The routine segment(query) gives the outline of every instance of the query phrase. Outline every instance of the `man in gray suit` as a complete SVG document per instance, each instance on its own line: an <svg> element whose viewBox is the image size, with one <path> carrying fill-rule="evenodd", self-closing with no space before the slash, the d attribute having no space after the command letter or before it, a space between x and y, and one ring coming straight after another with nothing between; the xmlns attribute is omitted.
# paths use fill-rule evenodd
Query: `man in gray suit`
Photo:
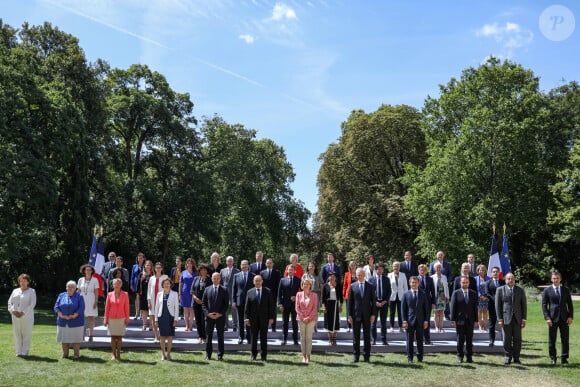
<svg viewBox="0 0 580 387"><path fill-rule="evenodd" d="M231 255L226 258L226 268L221 269L220 273L221 281L221 285L225 286L227 290L230 297L233 292L233 279L236 273L238 273L240 270L234 267L234 259ZM237 331L238 323L238 318L237 311L232 311L230 301L230 305L227 312L225 316L225 331L229 330L228 329L228 315L231 314L232 316L232 325L233 331Z"/></svg>
<svg viewBox="0 0 580 387"><path fill-rule="evenodd" d="M503 338L505 357L505 365L510 365L512 360L517 364L521 364L520 356L522 341L522 329L525 328L527 315L527 304L525 292L521 287L515 285L515 278L513 273L508 273L505 277L506 284L497 289L495 303L496 312L498 320L498 324L503 330Z"/></svg>

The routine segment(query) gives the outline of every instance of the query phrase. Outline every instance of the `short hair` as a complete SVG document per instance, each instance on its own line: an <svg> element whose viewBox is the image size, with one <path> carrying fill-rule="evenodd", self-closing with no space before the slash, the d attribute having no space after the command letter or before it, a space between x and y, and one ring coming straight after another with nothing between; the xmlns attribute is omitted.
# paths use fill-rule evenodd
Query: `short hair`
<svg viewBox="0 0 580 387"><path fill-rule="evenodd" d="M219 260L219 253L215 252L214 251L211 255L211 259L212 259L217 256Z"/></svg>
<svg viewBox="0 0 580 387"><path fill-rule="evenodd" d="M556 275L557 276L561 279L562 277L560 272L556 271L552 271L551 273L551 277L552 276Z"/></svg>
<svg viewBox="0 0 580 387"><path fill-rule="evenodd" d="M17 281L18 279L18 283L21 279L24 279L28 281L30 284L30 276L27 274L23 273L19 275Z"/></svg>
<svg viewBox="0 0 580 387"><path fill-rule="evenodd" d="M422 264L418 266L418 270L422 269L423 268L427 269L427 266L424 264Z"/></svg>
<svg viewBox="0 0 580 387"><path fill-rule="evenodd" d="M207 270L205 271L209 272L209 269L207 264L206 263L202 263L199 267L199 272L201 272L201 270Z"/></svg>
<svg viewBox="0 0 580 387"><path fill-rule="evenodd" d="M364 274L365 270L364 269L359 267L359 268L356 269L356 274L358 275L359 272L363 272Z"/></svg>
<svg viewBox="0 0 580 387"><path fill-rule="evenodd" d="M462 268L466 267L471 269L471 265L467 262L464 262L463 264L462 262L461 268L464 269Z"/></svg>
<svg viewBox="0 0 580 387"><path fill-rule="evenodd" d="M497 268L498 272L501 272L501 268L497 266L493 266L492 268L492 272L495 268L496 270Z"/></svg>
<svg viewBox="0 0 580 387"><path fill-rule="evenodd" d="M226 258L226 262L232 260L230 261L234 261L234 257L232 256L227 256Z"/></svg>
<svg viewBox="0 0 580 387"><path fill-rule="evenodd" d="M379 268L379 267L384 269L385 268L385 264L382 262L380 262L376 264L376 267Z"/></svg>
<svg viewBox="0 0 580 387"><path fill-rule="evenodd" d="M75 281L73 280L69 280L66 284L66 288L68 288L70 286L75 286L73 287L77 288L77 285Z"/></svg>
<svg viewBox="0 0 580 387"><path fill-rule="evenodd" d="M414 281L412 280L418 281L419 281L419 280L417 276L412 276L409 278L409 282Z"/></svg>
<svg viewBox="0 0 580 387"><path fill-rule="evenodd" d="M123 261L123 257L119 255L117 255L116 258L116 260L120 260Z"/></svg>
<svg viewBox="0 0 580 387"><path fill-rule="evenodd" d="M303 278L301 282L301 288L304 288L304 286L306 283L310 284L311 291L313 287L313 282L310 278L306 277L307 278Z"/></svg>
<svg viewBox="0 0 580 387"><path fill-rule="evenodd" d="M487 271L487 267L483 264L481 264L477 266L476 270L478 273L480 269L483 268Z"/></svg>
<svg viewBox="0 0 580 387"><path fill-rule="evenodd" d="M433 266L434 269L438 268L436 267L441 267L442 269L442 264L440 262L436 262Z"/></svg>
<svg viewBox="0 0 580 387"><path fill-rule="evenodd" d="M112 283L113 287L116 283L121 283L121 285L123 281L121 280L123 279L118 278L114 278L111 283Z"/></svg>
<svg viewBox="0 0 580 387"><path fill-rule="evenodd" d="M400 267L400 262L398 261L394 261L392 265L393 267L398 266Z"/></svg>
<svg viewBox="0 0 580 387"><path fill-rule="evenodd" d="M163 280L161 284L162 288L166 282L169 282L171 287L173 285L173 281L172 283L171 279L167 278Z"/></svg>

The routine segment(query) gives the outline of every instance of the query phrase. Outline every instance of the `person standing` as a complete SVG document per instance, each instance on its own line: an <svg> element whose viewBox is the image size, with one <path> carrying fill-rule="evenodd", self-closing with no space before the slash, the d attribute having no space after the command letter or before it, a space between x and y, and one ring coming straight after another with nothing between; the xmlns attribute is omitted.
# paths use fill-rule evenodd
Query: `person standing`
<svg viewBox="0 0 580 387"><path fill-rule="evenodd" d="M293 265L288 268L288 276L282 279L280 282L277 296L279 308L283 314L283 340L282 345L286 345L287 341L289 326L289 320L291 317L292 323L294 345L298 345L298 326L296 318L295 300L297 292L299 291L301 278L294 276L295 271Z"/></svg>
<svg viewBox="0 0 580 387"><path fill-rule="evenodd" d="M562 364L567 364L569 355L569 327L573 321L573 304L570 291L568 288L561 285L561 275L558 271L551 274L552 286L548 287L543 291L542 298L542 309L544 317L548 326L549 334L549 354L552 366L556 364L557 358L556 346L557 332L560 329L561 349L561 360Z"/></svg>
<svg viewBox="0 0 580 387"><path fill-rule="evenodd" d="M286 267L283 276L286 277L288 276L288 270L290 266L294 266L294 275L300 278L302 277L304 273L304 269L303 268L298 262L298 255L294 253L290 255L289 262L290 262Z"/></svg>
<svg viewBox="0 0 580 387"><path fill-rule="evenodd" d="M431 263L429 272L431 276L436 273L435 264L440 263L442 267L442 273L445 277L450 287L453 283L453 276L451 264L445 260L445 255L444 251L440 250L436 253L436 260ZM449 319L449 306L448 302L445 306L444 313L446 319Z"/></svg>
<svg viewBox="0 0 580 387"><path fill-rule="evenodd" d="M335 258L332 252L327 252L327 263L322 267L321 272L322 281L327 284L329 275L331 272L335 273L337 282L339 285L341 282L341 273L340 266L335 262Z"/></svg>
<svg viewBox="0 0 580 387"><path fill-rule="evenodd" d="M371 326L371 333L373 344L374 346L376 344L377 334L377 322L380 317L381 329L381 337L383 345L388 345L387 338L387 318L388 304L391 294L391 285L390 281L386 275L384 275L384 269L385 265L381 262L379 262L376 267L376 276L371 277L368 281L370 283L375 287L376 300L377 316Z"/></svg>
<svg viewBox="0 0 580 387"><path fill-rule="evenodd" d="M199 275L194 278L192 283L191 292L194 316L195 316L196 324L198 335L198 344L204 344L206 340L206 325L203 316L202 299L206 288L211 286L211 280L208 274L208 268L206 264L201 264L199 268Z"/></svg>
<svg viewBox="0 0 580 387"><path fill-rule="evenodd" d="M400 264L400 271L405 274L408 282L411 277L412 276L418 276L419 274L418 268L418 264L412 260L413 257L411 251L405 251L404 254L404 259Z"/></svg>
<svg viewBox="0 0 580 387"><path fill-rule="evenodd" d="M121 278L115 278L112 282L112 291L108 293L105 306L104 326L108 328L108 332L111 337L112 360L120 360L120 355L122 348L122 337L125 335L126 327L129 323L130 315L130 308L128 294L127 292L121 290L123 282Z"/></svg>
<svg viewBox="0 0 580 387"><path fill-rule="evenodd" d="M426 294L419 287L419 279L414 275L410 280L411 289L404 293L401 303L401 308L403 323L403 327L406 331L406 346L407 358L409 363L413 363L413 348L415 337L417 344L417 350L416 354L419 362L423 361L423 339L424 331L429 325L428 319L430 310L429 301Z"/></svg>
<svg viewBox="0 0 580 387"><path fill-rule="evenodd" d="M226 287L221 284L221 277L218 272L214 272L211 278L212 282L212 286L206 288L202 298L202 307L206 323L206 334L207 338L206 345L206 361L211 360L213 349L212 341L214 328L216 329L218 344L218 361L223 360L224 350L224 335L226 322L225 321L229 304L229 296Z"/></svg>
<svg viewBox="0 0 580 387"><path fill-rule="evenodd" d="M142 331L145 331L147 328L147 322L149 315L149 303L147 298L148 286L149 280L153 274L153 264L150 260L146 260L143 267L143 270L137 283L136 291L139 296L141 320L142 320ZM153 324L151 320L149 330L153 331Z"/></svg>
<svg viewBox="0 0 580 387"><path fill-rule="evenodd" d="M350 287L351 283L356 281L356 273L357 265L355 261L350 261L348 266L348 270L344 276L344 280L342 284L342 297L346 302L346 307L348 310L349 303L348 298L348 294ZM352 327L350 323L347 323L347 333L350 333ZM340 285L337 280L335 284ZM335 281L336 279L336 273L335 275ZM329 281L324 281L325 283Z"/></svg>
<svg viewBox="0 0 580 387"><path fill-rule="evenodd" d="M11 315L14 341L16 356L20 357L29 355L32 334L32 330L34 323L34 310L36 303L36 294L34 289L29 287L30 283L30 277L24 273L18 276L19 287L13 290L8 301L8 310Z"/></svg>
<svg viewBox="0 0 580 387"><path fill-rule="evenodd" d="M210 263L208 266L209 273L210 277L214 272L221 273L221 271L224 267L220 262L220 258L219 253L215 252L211 255L210 259Z"/></svg>
<svg viewBox="0 0 580 387"><path fill-rule="evenodd" d="M281 277L280 272L274 268L274 264L273 260L269 258L266 262L266 269L261 272L260 274L263 280L263 286L269 288L272 293L277 293ZM277 311L275 307L274 320L271 327L272 332L276 332L277 318Z"/></svg>
<svg viewBox="0 0 580 387"><path fill-rule="evenodd" d="M232 308L232 303L231 299L233 294L233 289L234 277L240 270L234 267L234 260L233 256L228 256L226 259L226 267L220 271L221 281L221 285L225 286L227 290L230 297L230 302L229 306L228 311L225 317L225 321L226 325L224 329L227 331L228 329L228 315L232 314L232 328L235 333L238 329L238 314L236 310Z"/></svg>
<svg viewBox="0 0 580 387"><path fill-rule="evenodd" d="M488 327L489 335L489 346L492 347L495 345L496 332L497 316L495 306L495 302L496 292L498 288L505 285L505 281L503 279L499 279L500 268L496 266L491 269L492 277L487 281L486 286L486 295L489 299L488 303L489 321Z"/></svg>
<svg viewBox="0 0 580 387"><path fill-rule="evenodd" d="M243 320L247 326L251 329L251 359L256 361L257 355L257 343L258 337L260 337L261 351L261 361L267 361L267 327L273 323L275 304L272 292L267 288L263 287L263 281L262 276L258 275L253 277L253 281L254 287L248 290L244 304L244 309Z"/></svg>
<svg viewBox="0 0 580 387"><path fill-rule="evenodd" d="M453 287L453 291L457 290L461 288L461 284L460 283L462 278L467 278L469 282L469 288L477 293L478 292L477 283L476 279L474 277L470 276L470 267L469 263L466 262L461 265L461 274L454 279Z"/></svg>
<svg viewBox="0 0 580 387"><path fill-rule="evenodd" d="M443 326L444 320L444 311L448 302L449 298L449 293L447 281L446 277L442 273L442 265L436 262L435 267L436 272L431 277L433 281L435 298L434 315L434 319L435 329L439 334L444 332Z"/></svg>
<svg viewBox="0 0 580 387"><path fill-rule="evenodd" d="M473 347L473 337L474 327L477 322L477 308L478 300L477 293L469 288L469 279L462 276L460 284L461 288L454 291L451 298L450 310L451 324L456 329L457 339L457 358L459 363L463 363L464 356L465 354L467 363L472 363Z"/></svg>
<svg viewBox="0 0 580 387"><path fill-rule="evenodd" d="M329 341L330 345L336 345L336 339L338 332L340 329L340 316L342 312L343 295L337 282L335 273L331 272L328 278L328 283L324 284L322 294L322 308L324 315L324 326L328 333Z"/></svg>
<svg viewBox="0 0 580 387"><path fill-rule="evenodd" d="M74 355L74 360L78 360L80 355L80 344L84 339L84 312L85 306L83 298L80 294L76 292L76 282L71 280L66 283L66 291L59 294L54 306L54 311L57 315L57 342L61 343L63 353L61 358L68 358L70 346L73 345Z"/></svg>
<svg viewBox="0 0 580 387"><path fill-rule="evenodd" d="M310 356L312 351L312 339L315 326L318 320L318 295L312 290L313 282L310 278L303 278L301 285L303 291L297 293L295 303L295 307L300 328L301 340L301 348L303 357L302 362L308 364L310 360Z"/></svg>
<svg viewBox="0 0 580 387"><path fill-rule="evenodd" d="M178 255L175 259L175 266L171 269L169 278L171 279L173 285L171 290L176 291L174 292L179 292L179 286L181 277L181 273L183 269L182 260L183 259L179 256Z"/></svg>
<svg viewBox="0 0 580 387"><path fill-rule="evenodd" d="M242 344L245 338L249 344L250 342L250 327L245 324L244 320L246 296L249 289L251 289L254 285L253 281L254 275L253 273L249 272L249 263L247 260L243 260L240 265L241 271L234 276L233 288L231 297L232 301L232 309L236 310L238 317L238 344Z"/></svg>
<svg viewBox="0 0 580 387"><path fill-rule="evenodd" d="M522 329L526 327L527 309L527 304L525 292L521 287L515 285L515 278L513 273L508 273L505 277L506 285L499 288L496 292L495 308L498 319L498 324L503 330L504 347L505 357L505 365L510 365L512 361L517 364L521 364L520 356L522 341Z"/></svg>
<svg viewBox="0 0 580 387"><path fill-rule="evenodd" d="M362 268L357 268L356 273L356 277L357 281L352 283L349 290L349 296L348 321L353 325L353 362L358 363L360 356L360 331L362 326L363 332L363 342L364 340L363 354L365 362L370 362L371 338L370 332L371 328L371 324L375 322L376 312L376 300L374 288L371 284L365 281L365 270Z"/></svg>
<svg viewBox="0 0 580 387"><path fill-rule="evenodd" d="M401 333L403 332L402 322L403 322L401 310L401 303L403 296L408 289L408 282L405 274L400 272L400 262L393 262L393 271L387 275L390 280L392 291L390 301L390 333L394 332L395 313L397 313L398 319L398 326Z"/></svg>
<svg viewBox="0 0 580 387"><path fill-rule="evenodd" d="M419 288L424 291L427 297L429 305L429 312L427 316L428 327L424 329L424 339L425 345L431 345L430 330L430 320L431 310L435 308L436 296L433 281L431 277L427 275L427 267L424 263L418 266L419 274L418 278L419 282Z"/></svg>
<svg viewBox="0 0 580 387"><path fill-rule="evenodd" d="M102 268L101 271L101 277L103 281L104 294L108 294L109 290L110 292L109 285L109 277L110 271L116 267L116 253L112 251L111 250L108 255L109 262L105 263Z"/></svg>
<svg viewBox="0 0 580 387"><path fill-rule="evenodd" d="M179 316L179 300L178 293L172 289L171 279L167 278L162 281L162 289L157 295L155 305L156 327L159 331L160 343L162 354L161 360L171 360L172 341L175 334L175 329Z"/></svg>
<svg viewBox="0 0 580 387"><path fill-rule="evenodd" d="M97 279L93 277L94 272L94 268L88 264L81 265L80 272L85 275L78 280L78 288L77 288L84 300L85 306L85 316L88 320L89 326L89 342L93 342L93 335L95 323L95 319L98 315L98 298L99 284Z"/></svg>
<svg viewBox="0 0 580 387"><path fill-rule="evenodd" d="M375 276L376 274L375 259L373 255L368 255L367 260L367 264L363 268L365 271L365 281L369 281L370 278Z"/></svg>
<svg viewBox="0 0 580 387"><path fill-rule="evenodd" d="M477 277L479 274L478 270L478 266L475 261L476 258L474 254L472 253L471 253L467 255L467 263L468 263L470 267L469 271L469 275L472 277Z"/></svg>
<svg viewBox="0 0 580 387"><path fill-rule="evenodd" d="M251 263L249 271L251 272L255 275L259 275L262 271L266 269L266 265L263 261L263 253L262 251L258 251L255 255L255 262Z"/></svg>
<svg viewBox="0 0 580 387"><path fill-rule="evenodd" d="M140 299L140 295L137 290L139 281L144 268L145 256L143 253L138 253L136 258L136 262L133 266L131 272L130 286L131 290L135 295L135 315L134 320L141 318Z"/></svg>
<svg viewBox="0 0 580 387"><path fill-rule="evenodd" d="M185 270L181 274L178 296L179 296L180 306L182 309L185 322L185 332L192 332L194 315L193 308L193 301L191 292L193 283L195 276L196 267L195 262L192 258L187 258L185 265Z"/></svg>
<svg viewBox="0 0 580 387"><path fill-rule="evenodd" d="M476 283L478 294L478 317L479 331L485 333L487 332L489 319L489 299L487 295L487 290L486 288L489 278L487 275L487 269L485 265L480 264L477 268L478 274L476 278Z"/></svg>
<svg viewBox="0 0 580 387"><path fill-rule="evenodd" d="M157 295L162 288L162 282L169 277L165 274L163 274L163 267L161 262L156 262L154 268L154 273L149 279L147 291L147 297L149 309L149 316L151 320L151 323L154 327L154 342L159 342L159 336L158 329L155 328L156 314L155 315Z"/></svg>

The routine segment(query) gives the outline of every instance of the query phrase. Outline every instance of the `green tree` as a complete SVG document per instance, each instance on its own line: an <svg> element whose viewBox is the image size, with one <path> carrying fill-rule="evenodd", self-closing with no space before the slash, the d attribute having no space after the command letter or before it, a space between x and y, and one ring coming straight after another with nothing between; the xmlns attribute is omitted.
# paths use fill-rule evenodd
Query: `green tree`
<svg viewBox="0 0 580 387"><path fill-rule="evenodd" d="M342 134L337 144L331 144L325 153L320 156L322 163L318 176L319 197L318 204L319 210L315 219L315 232L329 243L328 248L348 258L362 258L365 254L372 253L379 259L401 257L403 250L413 248L417 230L413 219L404 207L404 199L408 191L400 180L405 174L408 164L422 166L425 158L425 147L424 136L420 128L420 114L416 109L403 105L397 106L383 105L376 111L368 114L361 110L353 111L347 121L342 124Z"/></svg>

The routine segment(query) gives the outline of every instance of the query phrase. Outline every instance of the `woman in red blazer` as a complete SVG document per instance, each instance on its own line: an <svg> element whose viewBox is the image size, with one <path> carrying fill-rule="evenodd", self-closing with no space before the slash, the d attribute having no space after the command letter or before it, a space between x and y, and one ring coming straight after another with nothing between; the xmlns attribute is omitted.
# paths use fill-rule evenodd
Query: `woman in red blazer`
<svg viewBox="0 0 580 387"><path fill-rule="evenodd" d="M348 309L348 297L349 289L353 279L357 280L356 279L356 273L357 265L355 261L351 261L349 264L348 268L348 272L345 273L342 292L343 294L343 299L346 301L347 305L347 311ZM348 331L349 333L351 329L351 325L349 322L348 327Z"/></svg>
<svg viewBox="0 0 580 387"><path fill-rule="evenodd" d="M120 355L122 344L122 337L124 336L126 327L128 325L130 317L130 309L128 293L121 290L123 284L121 278L115 278L112 283L114 290L108 293L105 307L104 324L108 329L109 334L111 337L112 360L120 360Z"/></svg>
<svg viewBox="0 0 580 387"><path fill-rule="evenodd" d="M301 286L303 291L297 293L295 301L296 318L299 324L301 336L301 347L303 358L301 363L309 363L312 349L312 339L315 325L317 324L318 318L318 298L316 293L312 291L313 282L308 277L302 280Z"/></svg>

